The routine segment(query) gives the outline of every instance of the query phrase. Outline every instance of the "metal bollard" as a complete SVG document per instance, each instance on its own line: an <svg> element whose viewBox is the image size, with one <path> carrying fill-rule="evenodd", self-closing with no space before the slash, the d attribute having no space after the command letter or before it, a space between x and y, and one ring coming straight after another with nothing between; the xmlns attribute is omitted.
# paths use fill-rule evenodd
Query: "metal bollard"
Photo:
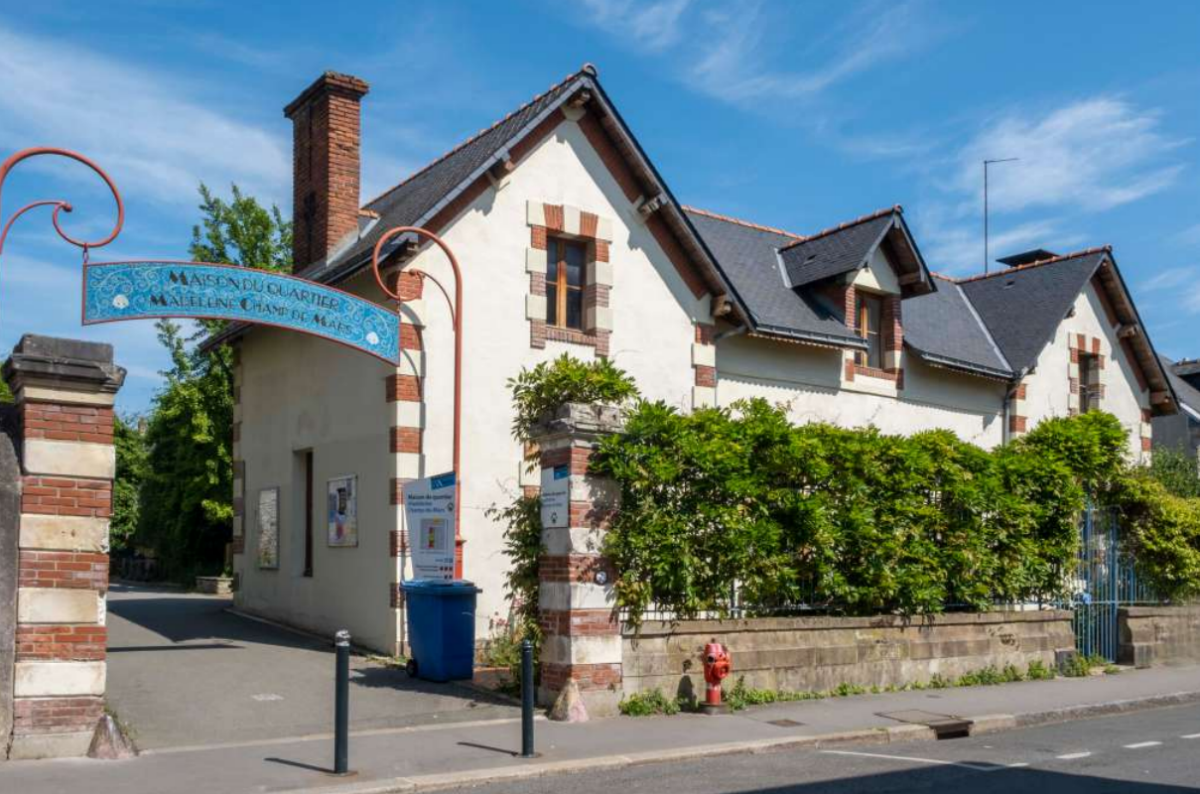
<svg viewBox="0 0 1200 794"><path fill-rule="evenodd" d="M521 758L531 758L536 756L534 749L534 705L535 701L534 682L533 645L529 639L524 639L521 646L522 739L522 745Z"/></svg>
<svg viewBox="0 0 1200 794"><path fill-rule="evenodd" d="M339 630L335 636L336 659L335 706L335 726L334 773L338 775L348 775L348 748L349 682L350 633L346 630Z"/></svg>

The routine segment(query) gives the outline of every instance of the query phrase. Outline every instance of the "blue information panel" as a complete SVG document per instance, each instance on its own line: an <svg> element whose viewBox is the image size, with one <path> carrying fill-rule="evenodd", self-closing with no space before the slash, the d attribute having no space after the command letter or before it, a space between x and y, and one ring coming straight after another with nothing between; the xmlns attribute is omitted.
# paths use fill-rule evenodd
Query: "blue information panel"
<svg viewBox="0 0 1200 794"><path fill-rule="evenodd" d="M394 311L345 292L292 276L239 266L161 261L136 261L111 263L89 263L85 268L83 302L83 324L89 324L136 319L171 317L225 319L277 326L333 340L395 364L399 363L399 319Z"/></svg>

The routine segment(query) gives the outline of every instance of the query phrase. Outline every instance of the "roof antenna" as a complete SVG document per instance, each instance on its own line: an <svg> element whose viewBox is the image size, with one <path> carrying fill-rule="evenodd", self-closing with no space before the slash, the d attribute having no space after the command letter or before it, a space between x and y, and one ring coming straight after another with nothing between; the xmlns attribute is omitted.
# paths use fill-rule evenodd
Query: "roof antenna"
<svg viewBox="0 0 1200 794"><path fill-rule="evenodd" d="M983 159L983 191L984 207L983 218L984 240L984 274L988 275L990 258L989 253L989 231L988 208L988 167L993 164L1018 161L1020 158L1012 157L1014 158L992 159Z"/></svg>

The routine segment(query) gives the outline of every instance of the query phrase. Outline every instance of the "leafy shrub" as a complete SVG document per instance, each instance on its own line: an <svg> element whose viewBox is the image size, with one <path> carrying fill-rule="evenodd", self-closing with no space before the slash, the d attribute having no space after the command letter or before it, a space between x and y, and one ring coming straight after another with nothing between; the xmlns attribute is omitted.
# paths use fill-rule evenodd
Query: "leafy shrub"
<svg viewBox="0 0 1200 794"><path fill-rule="evenodd" d="M1060 671L1064 677L1088 677L1094 669L1102 669L1107 671L1110 666L1106 659L1098 655L1086 655L1078 653L1070 654L1063 662Z"/></svg>
<svg viewBox="0 0 1200 794"><path fill-rule="evenodd" d="M1056 675L1054 669L1048 666L1040 660L1035 659L1028 664L1026 675L1027 680L1050 680L1054 679Z"/></svg>
<svg viewBox="0 0 1200 794"><path fill-rule="evenodd" d="M565 353L552 362L543 362L530 369L524 369L514 378L509 379L508 384L512 394L515 413L512 431L518 441L528 441L533 427L548 413L567 403L594 403L619 405L636 396L637 388L629 376L606 359L582 362Z"/></svg>
<svg viewBox="0 0 1200 794"><path fill-rule="evenodd" d="M620 713L627 716L673 715L680 711L680 706L678 702L670 699L659 689L655 689L637 693L627 696L621 700L618 706Z"/></svg>
<svg viewBox="0 0 1200 794"><path fill-rule="evenodd" d="M538 598L539 588L539 559L544 549L541 536L540 497L521 494L505 507L493 506L486 511L487 516L504 524L504 552L510 562L505 577L505 591L509 601L511 615L497 649L506 651L503 660L496 661L495 666L509 666L513 681L520 681L520 642L527 637L534 643L535 681L540 671L537 667L542 636L539 618Z"/></svg>
<svg viewBox="0 0 1200 794"><path fill-rule="evenodd" d="M515 612L507 618L495 614L489 621L489 636L483 643L480 654L482 666L508 669L507 677L502 680L498 688L501 692L515 697L520 695L522 675L522 647L524 639L528 638L534 641L535 679L536 684L537 641L539 638L535 631L531 631L529 623L520 619ZM532 629L538 628L535 621Z"/></svg>
<svg viewBox="0 0 1200 794"><path fill-rule="evenodd" d="M1155 448L1148 474L1162 485L1170 493L1177 497L1190 498L1200 498L1200 470L1195 459L1177 449L1163 449Z"/></svg>
<svg viewBox="0 0 1200 794"><path fill-rule="evenodd" d="M1184 498L1171 493L1160 480L1144 474L1127 478L1118 498L1126 532L1127 549L1133 553L1139 573L1148 580L1160 597L1172 600L1182 600L1200 594L1200 498Z"/></svg>
<svg viewBox="0 0 1200 794"><path fill-rule="evenodd" d="M1015 602L1058 596L1078 546L1077 517L1087 493L1115 490L1121 480L1124 431L1113 417L1092 414L1048 421L1024 438L989 454L941 429L904 437L816 424L792 427L783 408L752 399L727 409L707 408L685 415L661 402L639 402L628 414L625 433L603 439L591 467L620 483L622 508L608 533L606 551L618 567L617 600L635 622L652 603L684 620L704 611L726 609L735 582L744 603L765 607L802 603L859 614L940 612L948 605L986 610L995 600Z"/></svg>

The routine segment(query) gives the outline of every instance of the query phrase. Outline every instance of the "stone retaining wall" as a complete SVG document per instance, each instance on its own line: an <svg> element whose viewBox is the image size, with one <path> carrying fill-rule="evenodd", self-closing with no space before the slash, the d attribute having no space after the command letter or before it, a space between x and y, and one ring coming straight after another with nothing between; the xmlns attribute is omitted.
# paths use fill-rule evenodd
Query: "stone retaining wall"
<svg viewBox="0 0 1200 794"><path fill-rule="evenodd" d="M1138 606L1124 607L1119 610L1119 641L1118 660L1124 664L1132 664L1140 668L1163 665L1200 662L1200 605L1184 606Z"/></svg>
<svg viewBox="0 0 1200 794"><path fill-rule="evenodd" d="M1034 659L1053 667L1057 652L1074 652L1075 643L1069 611L1026 611L976 614L951 614L906 620L893 616L861 618L814 617L644 623L637 637L627 628L622 639L625 695L657 687L669 695L693 693L702 698L704 687L701 653L704 644L714 637L730 649L735 677L745 676L747 686L794 691L825 691L844 683L878 687L928 681L935 673L951 679L986 667L1013 664L1023 671Z"/></svg>

